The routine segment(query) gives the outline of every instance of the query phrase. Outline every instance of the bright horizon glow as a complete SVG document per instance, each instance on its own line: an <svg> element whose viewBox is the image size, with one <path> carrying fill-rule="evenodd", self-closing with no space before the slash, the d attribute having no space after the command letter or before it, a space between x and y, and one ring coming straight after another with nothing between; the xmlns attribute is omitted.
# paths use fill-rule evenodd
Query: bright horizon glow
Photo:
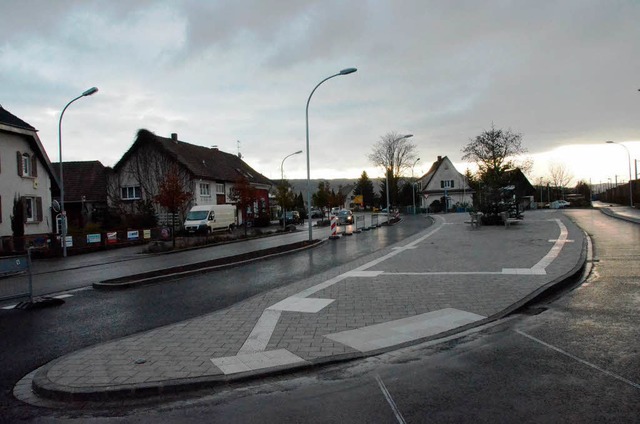
<svg viewBox="0 0 640 424"><path fill-rule="evenodd" d="M595 184L607 182L609 178L614 182L616 174L619 183L628 181L628 158L625 149L606 144L604 140L601 144L577 144L561 146L546 152L527 155L535 161L531 172L527 175L533 185L537 184L540 178L549 180L549 168L552 163L564 163L569 173L574 176L570 186L574 186L579 181ZM312 169L311 179L358 179L364 170L371 179L384 178L384 172L379 168L369 164L366 168L358 168L354 167L337 170L329 167L317 166ZM626 145L631 154L632 177L635 175L634 157L640 161L640 141L621 141L616 143ZM414 177L419 177L426 173L437 158L422 159L423 154L414 169ZM297 168L286 171L286 179L306 179L306 170ZM451 160L459 172L464 173L468 169L475 171L474 164L457 160ZM263 174L270 178L269 172ZM444 152L441 156L447 156ZM408 170L407 176L411 174Z"/></svg>

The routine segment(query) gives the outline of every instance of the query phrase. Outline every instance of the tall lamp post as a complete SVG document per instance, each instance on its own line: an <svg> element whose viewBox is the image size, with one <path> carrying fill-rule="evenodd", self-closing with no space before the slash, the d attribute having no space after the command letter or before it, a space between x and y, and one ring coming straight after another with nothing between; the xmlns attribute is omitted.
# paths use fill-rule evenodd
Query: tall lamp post
<svg viewBox="0 0 640 424"><path fill-rule="evenodd" d="M61 129L63 116L67 108L74 102L83 97L92 95L99 91L97 87L93 87L83 92L80 96L79 96L68 102L62 111L59 120L59 160L59 168L60 190L61 222L62 230L61 234L62 238L63 258L67 256L67 248L66 243L67 227L66 212L64 204L64 181L63 172L62 149L62 133Z"/></svg>
<svg viewBox="0 0 640 424"><path fill-rule="evenodd" d="M390 219L390 210L389 189L389 166L387 165L385 170L386 176L386 192L387 214L387 224L389 223ZM394 140L393 140L392 144L403 139L413 137L413 134L409 134L400 137Z"/></svg>
<svg viewBox="0 0 640 424"><path fill-rule="evenodd" d="M294 155L301 154L303 150L300 150L288 155L282 160L281 167L281 184L283 187L283 215L282 213L283 219L283 231L286 227L286 207L284 206L285 202L284 195L284 180L283 165L286 159Z"/></svg>
<svg viewBox="0 0 640 424"><path fill-rule="evenodd" d="M609 141L611 140L605 142L608 144L616 144L623 147L626 151L628 156L628 160L629 182L629 186L630 206L633 208L634 205L633 200L632 177L631 168L631 160L630 153L627 147L627 146L624 145L620 143L616 143L615 141Z"/></svg>
<svg viewBox="0 0 640 424"><path fill-rule="evenodd" d="M311 92L306 103L306 149L307 171L307 199L308 221L308 225L309 241L312 241L312 230L311 209L311 198L310 175L310 160L309 137L309 104L314 93L319 86L326 81L337 76L346 75L356 72L358 68L346 68L333 75L329 76L318 83Z"/></svg>
<svg viewBox="0 0 640 424"><path fill-rule="evenodd" d="M414 168L417 163L420 159L418 157L412 166L412 190L413 210L413 215L417 214L416 213L415 206L416 208L415 201L415 181L413 180L414 178Z"/></svg>

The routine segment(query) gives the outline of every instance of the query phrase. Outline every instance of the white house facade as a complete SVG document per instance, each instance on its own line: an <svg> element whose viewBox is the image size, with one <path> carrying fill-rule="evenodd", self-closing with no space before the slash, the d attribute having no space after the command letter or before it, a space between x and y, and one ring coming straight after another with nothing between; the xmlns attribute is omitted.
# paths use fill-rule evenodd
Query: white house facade
<svg viewBox="0 0 640 424"><path fill-rule="evenodd" d="M446 210L450 210L456 207L470 207L473 203L473 196L474 192L469 185L465 176L456 170L452 162L446 157L438 156L437 160L433 164L429 171L418 180L418 189L421 194L421 208L429 208L434 201L439 201Z"/></svg>
<svg viewBox="0 0 640 424"><path fill-rule="evenodd" d="M48 157L40 141L35 128L8 112L0 106L0 237L13 236L11 218L16 210L23 215L19 218L24 227L24 236L30 236L51 234L54 230L50 211L52 198L51 188L58 186ZM18 202L20 207L13 208Z"/></svg>

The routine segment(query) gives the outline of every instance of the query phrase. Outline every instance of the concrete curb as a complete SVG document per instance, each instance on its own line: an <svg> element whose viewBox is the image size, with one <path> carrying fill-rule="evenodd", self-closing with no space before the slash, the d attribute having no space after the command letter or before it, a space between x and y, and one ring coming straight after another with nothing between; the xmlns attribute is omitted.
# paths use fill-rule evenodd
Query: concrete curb
<svg viewBox="0 0 640 424"><path fill-rule="evenodd" d="M313 248L325 242L325 240L315 240L310 243L306 241L293 243L281 246L228 257L171 268L137 274L93 283L94 288L100 290L119 290L163 281L171 279L179 278L237 266ZM251 258L247 258L250 254Z"/></svg>
<svg viewBox="0 0 640 424"><path fill-rule="evenodd" d="M599 210L604 214L611 217L633 223L640 224L640 219L633 218L618 214L617 214L610 208L604 207Z"/></svg>

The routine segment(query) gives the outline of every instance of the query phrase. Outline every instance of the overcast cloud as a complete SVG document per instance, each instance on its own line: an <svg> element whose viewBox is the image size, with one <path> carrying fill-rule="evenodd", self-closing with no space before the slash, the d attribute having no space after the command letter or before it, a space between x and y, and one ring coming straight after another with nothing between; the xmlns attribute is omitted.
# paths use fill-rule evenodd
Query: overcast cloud
<svg viewBox="0 0 640 424"><path fill-rule="evenodd" d="M278 0L244 1L53 1L3 0L0 18L0 105L36 127L52 161L58 161L57 121L63 105L89 87L98 86L100 93L72 104L63 120L63 160L99 160L108 167L114 165L133 142L137 129L144 128L164 137L175 131L181 140L236 153L238 146L246 162L270 178L279 178L282 158L299 149L305 150L305 104L315 84L346 67L357 67L359 72L327 81L315 92L310 105L311 178L357 177L366 168L372 178L382 175L367 160L373 144L386 132L411 133L421 158L416 174L425 172L438 155L446 155L459 164L463 145L493 124L523 133L524 144L537 162L536 174L545 173L547 160L566 161L580 178L626 175L626 154L604 145L613 156L601 159L601 173L580 170L587 162L579 154L591 151L585 146L554 151L559 146L586 144L601 145L605 139L627 142L640 138L640 1L547 1L300 1ZM306 178L306 160L301 154L285 161L285 175L290 178ZM640 143L629 143L633 158L640 158Z"/></svg>

